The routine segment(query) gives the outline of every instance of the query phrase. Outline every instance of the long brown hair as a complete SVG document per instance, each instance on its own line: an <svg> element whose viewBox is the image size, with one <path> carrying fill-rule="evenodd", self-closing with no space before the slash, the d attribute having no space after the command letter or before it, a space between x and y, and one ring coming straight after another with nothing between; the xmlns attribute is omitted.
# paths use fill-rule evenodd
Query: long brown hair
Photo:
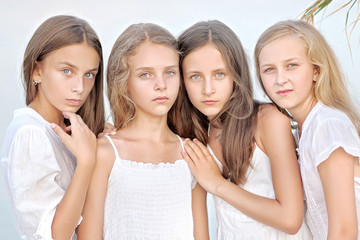
<svg viewBox="0 0 360 240"><path fill-rule="evenodd" d="M48 19L39 26L30 40L25 51L23 63L23 83L26 95L26 105L29 105L34 99L37 94L37 86L33 85L32 75L35 68L36 61L39 62L43 60L51 52L63 47L73 44L79 44L85 42L96 50L99 55L99 65L94 87L83 105L77 112L88 126L96 135L103 131L104 123L105 122L104 113L103 84L103 64L102 47L97 35L91 26L85 21L74 16L58 15Z"/></svg>
<svg viewBox="0 0 360 240"><path fill-rule="evenodd" d="M253 99L252 86L247 59L245 52L240 41L234 32L222 22L214 20L197 23L186 30L179 36L178 41L180 53L180 65L189 53L210 42L216 46L221 53L234 81L233 86L233 91L228 101L222 110L211 121L219 121L221 130L220 142L222 147L222 152L225 163L223 167L223 176L238 184L246 182L246 172L250 165L250 160L253 150L254 136L254 131L256 124L256 117L258 109L258 104ZM185 90L184 81L181 82L182 87L179 94L179 98L182 103L176 112L178 115L176 125L177 132L183 137L196 138L206 145L208 138L207 131L210 123L207 117L193 106Z"/></svg>
<svg viewBox="0 0 360 240"><path fill-rule="evenodd" d="M267 29L260 37L255 48L255 60L257 77L265 93L266 92L261 79L259 61L259 56L263 47L277 39L287 36L295 36L303 41L306 53L311 63L319 69L319 76L313 89L316 99L328 106L335 108L345 113L351 120L354 124L360 136L360 116L348 92L345 81L334 53L322 34L314 27L306 22L301 20L290 20L279 22Z"/></svg>
<svg viewBox="0 0 360 240"><path fill-rule="evenodd" d="M119 129L128 126L135 115L135 105L129 94L128 87L128 80L130 76L130 68L128 62L130 56L135 53L138 46L147 41L152 43L161 44L171 48L178 52L178 48L176 38L168 31L162 27L151 23L131 24L117 39L113 47L108 61L107 72L107 91L115 127ZM168 113L173 117L174 106L179 104L178 98ZM168 117L169 128L173 130L173 125L170 117Z"/></svg>

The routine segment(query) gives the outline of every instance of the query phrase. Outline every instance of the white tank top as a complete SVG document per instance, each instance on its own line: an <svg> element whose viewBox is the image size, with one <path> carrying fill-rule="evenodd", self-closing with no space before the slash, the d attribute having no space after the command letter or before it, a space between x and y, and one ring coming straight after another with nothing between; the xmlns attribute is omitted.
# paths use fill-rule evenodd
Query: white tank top
<svg viewBox="0 0 360 240"><path fill-rule="evenodd" d="M105 240L112 239L193 239L193 222L192 211L191 192L196 183L187 164L184 159L177 160L173 163L163 163L157 164L138 162L121 159L119 156L118 151L110 137L106 136L110 142L114 149L116 158L110 175L108 181L107 193L105 202L103 236ZM181 138L179 137L182 148L183 144Z"/></svg>

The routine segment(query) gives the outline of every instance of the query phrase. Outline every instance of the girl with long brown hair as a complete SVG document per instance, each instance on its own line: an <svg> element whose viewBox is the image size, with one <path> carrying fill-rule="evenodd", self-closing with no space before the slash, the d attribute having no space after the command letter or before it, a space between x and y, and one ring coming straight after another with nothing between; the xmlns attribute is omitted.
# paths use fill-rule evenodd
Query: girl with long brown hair
<svg viewBox="0 0 360 240"><path fill-rule="evenodd" d="M95 135L102 131L104 125L102 48L98 37L90 25L84 20L71 16L60 15L49 18L38 27L28 44L25 52L23 64L23 78L26 95L26 108L22 108L15 111L13 120L9 126L4 141L3 151L1 156L13 208L20 233L21 239L76 239L75 229L81 220L81 215L88 186L95 163L96 139Z"/></svg>

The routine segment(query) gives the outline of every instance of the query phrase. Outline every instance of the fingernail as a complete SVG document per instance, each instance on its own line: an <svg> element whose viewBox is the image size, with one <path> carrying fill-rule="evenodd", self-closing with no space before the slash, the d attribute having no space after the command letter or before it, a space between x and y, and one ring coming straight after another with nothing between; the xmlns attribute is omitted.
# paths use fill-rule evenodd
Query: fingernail
<svg viewBox="0 0 360 240"><path fill-rule="evenodd" d="M50 123L51 128L54 129L56 126L56 124L52 123Z"/></svg>

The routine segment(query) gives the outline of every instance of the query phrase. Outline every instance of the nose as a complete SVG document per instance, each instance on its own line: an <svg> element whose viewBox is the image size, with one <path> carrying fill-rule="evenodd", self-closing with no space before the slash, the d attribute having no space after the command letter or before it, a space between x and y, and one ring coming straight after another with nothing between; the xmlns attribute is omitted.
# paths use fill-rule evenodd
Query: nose
<svg viewBox="0 0 360 240"><path fill-rule="evenodd" d="M82 76L78 76L74 78L74 80L72 90L74 92L78 94L76 95L80 95L84 90L84 81Z"/></svg>
<svg viewBox="0 0 360 240"><path fill-rule="evenodd" d="M166 90L167 86L166 87L166 82L162 76L160 76L155 79L155 83L154 87L155 91L162 91Z"/></svg>
<svg viewBox="0 0 360 240"><path fill-rule="evenodd" d="M214 93L215 91L213 80L210 78L206 78L204 82L203 90L203 94L206 95L210 95Z"/></svg>
<svg viewBox="0 0 360 240"><path fill-rule="evenodd" d="M277 74L276 79L277 84L282 85L288 81L288 77L286 76L285 71L279 70Z"/></svg>

